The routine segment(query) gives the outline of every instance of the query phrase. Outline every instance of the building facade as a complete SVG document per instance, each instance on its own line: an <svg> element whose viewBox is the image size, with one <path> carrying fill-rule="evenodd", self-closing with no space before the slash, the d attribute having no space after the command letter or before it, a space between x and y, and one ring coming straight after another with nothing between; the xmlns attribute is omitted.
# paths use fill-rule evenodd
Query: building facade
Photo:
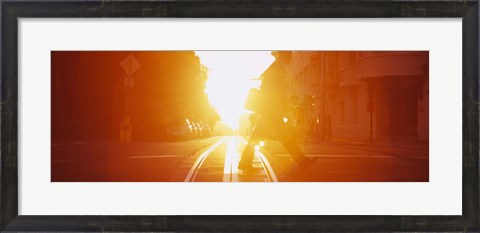
<svg viewBox="0 0 480 233"><path fill-rule="evenodd" d="M289 96L290 114L298 131L300 136L306 139L327 140L337 139L358 140L420 140L424 141L428 140L429 115L429 96L428 51L327 51L323 52L293 51L287 64L289 75L287 82Z"/></svg>

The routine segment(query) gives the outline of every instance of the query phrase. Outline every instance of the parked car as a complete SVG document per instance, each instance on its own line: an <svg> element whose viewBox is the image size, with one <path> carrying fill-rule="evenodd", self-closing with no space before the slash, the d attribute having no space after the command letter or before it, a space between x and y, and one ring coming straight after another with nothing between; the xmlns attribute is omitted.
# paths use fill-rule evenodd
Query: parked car
<svg viewBox="0 0 480 233"><path fill-rule="evenodd" d="M192 138L197 138L199 134L199 130L193 121L189 121L189 124L192 130Z"/></svg>
<svg viewBox="0 0 480 233"><path fill-rule="evenodd" d="M196 128L197 126L198 132L199 132L198 137L203 137L204 135L204 131L203 126L199 123L201 122L196 121L198 122L195 122Z"/></svg>
<svg viewBox="0 0 480 233"><path fill-rule="evenodd" d="M203 137L211 137L212 135L212 133L210 127L208 126L209 125L203 122L200 122L202 126L203 132Z"/></svg>
<svg viewBox="0 0 480 233"><path fill-rule="evenodd" d="M194 129L189 120L190 119L184 119L180 118L170 122L167 131L169 138L178 140L179 139L189 139L193 137L195 133Z"/></svg>

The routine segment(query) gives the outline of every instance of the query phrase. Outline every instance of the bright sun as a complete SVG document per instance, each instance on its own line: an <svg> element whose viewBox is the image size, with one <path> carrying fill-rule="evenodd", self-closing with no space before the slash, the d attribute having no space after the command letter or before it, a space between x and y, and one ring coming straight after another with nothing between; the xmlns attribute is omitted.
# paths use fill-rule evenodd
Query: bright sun
<svg viewBox="0 0 480 233"><path fill-rule="evenodd" d="M247 112L244 108L244 104L250 88L255 87L257 84L254 79L259 77L268 66L272 63L274 59L270 51L196 51L196 54L200 57L201 61L209 70L206 91L210 102L217 110L223 122L235 130L239 128L239 120L241 115Z"/></svg>

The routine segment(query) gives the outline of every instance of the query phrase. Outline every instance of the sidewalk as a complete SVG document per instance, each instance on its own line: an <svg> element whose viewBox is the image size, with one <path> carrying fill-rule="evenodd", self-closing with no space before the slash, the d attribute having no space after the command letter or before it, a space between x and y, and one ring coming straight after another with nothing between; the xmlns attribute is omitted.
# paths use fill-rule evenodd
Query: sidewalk
<svg viewBox="0 0 480 233"><path fill-rule="evenodd" d="M346 145L344 144L363 146L380 147L384 147L404 149L411 149L428 150L429 146L429 141L409 140L400 141L388 140L390 141L384 140L381 141L375 140L370 144L369 140L356 139L338 138L334 138L330 141L312 140L302 140L301 142L305 144L316 143L314 144L331 145Z"/></svg>
<svg viewBox="0 0 480 233"><path fill-rule="evenodd" d="M334 138L330 141L324 141L316 139L306 140L301 138L299 141L303 146L305 153L316 154L350 154L377 155L388 155L400 158L419 158L428 159L429 155L429 141L409 140L374 140L371 144L368 139Z"/></svg>
<svg viewBox="0 0 480 233"><path fill-rule="evenodd" d="M373 140L372 144L371 142L370 144L369 140L363 140L342 139L338 138L333 140L335 141L333 142L353 143L351 144L368 145L376 146L389 147L403 148L418 149L428 149L429 147L429 142L427 141L413 140L402 140L404 141L398 140L399 141L391 140L386 141L388 140L379 141Z"/></svg>

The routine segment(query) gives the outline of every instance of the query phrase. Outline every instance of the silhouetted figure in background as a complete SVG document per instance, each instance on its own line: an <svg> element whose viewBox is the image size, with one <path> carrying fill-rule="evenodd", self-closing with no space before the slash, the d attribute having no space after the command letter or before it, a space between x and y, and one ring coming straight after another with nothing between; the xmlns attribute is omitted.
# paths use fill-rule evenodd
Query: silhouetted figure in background
<svg viewBox="0 0 480 233"><path fill-rule="evenodd" d="M312 159L307 159L297 144L294 131L285 123L283 119L287 112L288 105L287 98L285 80L286 71L280 61L278 54L272 53L277 58L268 69L263 74L259 98L256 102L256 113L258 117L251 136L242 154L238 168L244 170L253 170L252 163L256 145L263 139L273 134L276 139L280 140L287 150L292 156L298 167L305 167L312 163Z"/></svg>
<svg viewBox="0 0 480 233"><path fill-rule="evenodd" d="M332 140L332 126L331 117L330 115L326 115L325 122L325 140L330 141Z"/></svg>
<svg viewBox="0 0 480 233"><path fill-rule="evenodd" d="M299 104L295 107L295 111L296 121L295 127L297 134L301 139L305 139L306 135L305 128L305 109L303 105L304 104Z"/></svg>

